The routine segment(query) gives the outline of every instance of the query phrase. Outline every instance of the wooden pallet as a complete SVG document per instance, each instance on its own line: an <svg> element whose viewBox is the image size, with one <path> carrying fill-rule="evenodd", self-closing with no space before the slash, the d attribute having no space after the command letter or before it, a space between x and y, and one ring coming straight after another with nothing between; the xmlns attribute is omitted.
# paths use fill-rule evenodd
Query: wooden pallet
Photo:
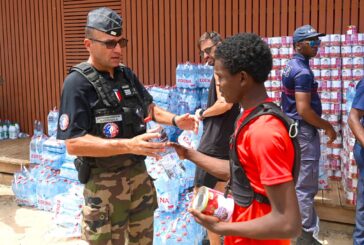
<svg viewBox="0 0 364 245"><path fill-rule="evenodd" d="M29 166L29 146L30 140L28 137L27 139L7 140L1 140L0 143L0 184L10 185L13 177L13 174L21 169L21 166Z"/></svg>
<svg viewBox="0 0 364 245"><path fill-rule="evenodd" d="M330 189L326 190L320 190L315 199L315 207L318 214L321 220L350 224L355 224L355 206L351 204L347 203L341 181L333 180L329 180Z"/></svg>

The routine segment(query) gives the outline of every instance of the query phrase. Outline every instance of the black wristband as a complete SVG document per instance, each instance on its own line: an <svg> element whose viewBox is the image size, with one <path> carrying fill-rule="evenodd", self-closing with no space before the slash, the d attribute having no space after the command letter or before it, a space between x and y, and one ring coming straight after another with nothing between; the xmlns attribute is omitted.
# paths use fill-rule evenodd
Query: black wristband
<svg viewBox="0 0 364 245"><path fill-rule="evenodd" d="M205 110L206 109L201 109L199 113L199 115L202 119L203 117L204 119L203 114Z"/></svg>
<svg viewBox="0 0 364 245"><path fill-rule="evenodd" d="M173 126L178 127L175 120L177 116L176 114L172 119L172 122Z"/></svg>

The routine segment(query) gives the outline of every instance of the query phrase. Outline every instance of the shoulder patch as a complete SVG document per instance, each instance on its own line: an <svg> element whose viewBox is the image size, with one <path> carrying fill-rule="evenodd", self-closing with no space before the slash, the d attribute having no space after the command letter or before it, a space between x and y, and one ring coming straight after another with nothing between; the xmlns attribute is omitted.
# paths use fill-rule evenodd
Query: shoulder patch
<svg viewBox="0 0 364 245"><path fill-rule="evenodd" d="M59 126L62 131L64 131L68 128L69 124L69 116L66 114L62 114L59 120Z"/></svg>
<svg viewBox="0 0 364 245"><path fill-rule="evenodd" d="M283 71L282 75L286 77L288 77L290 73L290 72L292 69L293 68L289 65L286 65L286 66Z"/></svg>

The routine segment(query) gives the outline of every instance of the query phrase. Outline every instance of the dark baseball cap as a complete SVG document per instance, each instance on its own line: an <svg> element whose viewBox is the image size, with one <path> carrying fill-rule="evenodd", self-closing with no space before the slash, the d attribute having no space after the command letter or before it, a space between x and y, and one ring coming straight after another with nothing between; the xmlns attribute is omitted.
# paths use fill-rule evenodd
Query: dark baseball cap
<svg viewBox="0 0 364 245"><path fill-rule="evenodd" d="M293 43L296 43L304 40L310 38L315 37L319 37L324 36L327 34L319 33L310 25L305 25L300 27L299 27L294 31L293 38Z"/></svg>
<svg viewBox="0 0 364 245"><path fill-rule="evenodd" d="M106 33L113 36L120 36L122 33L122 18L114 11L108 8L104 7L90 11L88 14L86 27L92 28Z"/></svg>

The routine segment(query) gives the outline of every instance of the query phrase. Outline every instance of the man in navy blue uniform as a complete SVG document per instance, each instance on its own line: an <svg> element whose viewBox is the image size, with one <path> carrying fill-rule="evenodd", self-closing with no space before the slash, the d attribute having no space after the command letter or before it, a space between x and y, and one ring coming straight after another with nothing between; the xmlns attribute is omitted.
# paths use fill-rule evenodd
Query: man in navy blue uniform
<svg viewBox="0 0 364 245"><path fill-rule="evenodd" d="M299 128L299 133L298 138L301 149L301 167L299 177L296 186L296 190L302 218L302 234L297 240L297 244L321 244L316 240L319 229L319 220L314 208L314 198L318 191L319 164L320 152L320 141L318 129L323 129L328 137L328 143L333 142L336 137L336 133L331 124L327 121L321 118L322 110L321 101L317 92L318 84L314 79L314 75L309 66L309 59L316 56L320 43L319 37L326 34L318 33L311 25L305 25L296 29L293 35L293 42L295 53L291 60L287 63L282 76L283 89L282 96L282 109L288 116L297 121Z"/></svg>
<svg viewBox="0 0 364 245"><path fill-rule="evenodd" d="M355 245L364 244L364 147L364 107L364 77L357 85L356 89L356 93L353 101L348 120L348 123L356 139L354 147L354 157L359 170L357 193L356 216L356 226L353 235L353 244Z"/></svg>

